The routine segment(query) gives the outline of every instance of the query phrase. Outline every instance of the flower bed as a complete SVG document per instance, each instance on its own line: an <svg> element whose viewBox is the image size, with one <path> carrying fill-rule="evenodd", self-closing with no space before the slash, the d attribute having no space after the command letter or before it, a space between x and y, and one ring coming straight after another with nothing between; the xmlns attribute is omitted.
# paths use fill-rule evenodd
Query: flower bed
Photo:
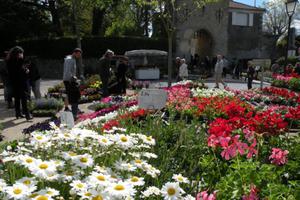
<svg viewBox="0 0 300 200"><path fill-rule="evenodd" d="M80 98L79 102L82 103L92 102L101 99L101 88L102 84L98 75L95 75L90 77L81 84L80 89L81 98ZM63 98L63 94L65 91L63 83L61 83L49 89L48 89L47 97L59 98Z"/></svg>
<svg viewBox="0 0 300 200"><path fill-rule="evenodd" d="M59 99L52 98L48 99L43 99L44 98L35 100L29 102L29 109L33 116L38 117L51 117L55 116L57 112L63 108L63 102Z"/></svg>
<svg viewBox="0 0 300 200"><path fill-rule="evenodd" d="M0 197L21 197L25 199L53 199L60 196L66 199L204 199L279 199L300 199L300 153L300 140L298 135L290 137L287 133L292 126L300 121L300 107L294 94L272 88L261 91L260 95L279 96L284 99L291 99L298 104L293 106L272 104L261 107L253 106L246 97L242 98L243 92L192 89L188 84L178 84L170 88L165 88L168 92L168 102L166 108L158 112L150 112L137 108L134 98L120 101L89 115L80 116L82 120L70 131L53 125L50 131L36 131L28 141L14 146L8 146L1 154L3 161L2 169L7 171L0 180ZM110 104L114 98L107 98L104 103ZM190 118L187 123L187 113Z"/></svg>
<svg viewBox="0 0 300 200"><path fill-rule="evenodd" d="M275 74L273 77L272 86L280 87L285 88L291 89L291 90L299 92L300 90L300 79L299 75L295 74L291 74L287 76L280 75Z"/></svg>

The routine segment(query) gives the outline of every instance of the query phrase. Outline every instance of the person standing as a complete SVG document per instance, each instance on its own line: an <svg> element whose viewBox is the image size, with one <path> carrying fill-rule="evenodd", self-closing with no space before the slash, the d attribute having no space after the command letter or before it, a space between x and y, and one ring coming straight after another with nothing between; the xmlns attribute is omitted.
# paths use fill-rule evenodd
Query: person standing
<svg viewBox="0 0 300 200"><path fill-rule="evenodd" d="M28 93L28 78L29 70L25 64L24 66L24 51L21 47L17 46L14 46L9 52L7 59L7 67L9 79L11 83L12 87L13 95L15 99L15 114L17 119L26 117L27 121L28 120L32 119L29 112L27 107ZM24 112L21 112L21 103L22 105L22 111Z"/></svg>
<svg viewBox="0 0 300 200"><path fill-rule="evenodd" d="M76 120L78 111L78 106L80 97L80 93L79 88L77 76L76 77L77 71L76 60L80 58L82 54L82 50L79 48L77 48L73 50L72 55L68 55L64 60L64 64L63 81L66 91L67 96L65 99L65 111L69 111L70 110L68 106L70 103L74 120Z"/></svg>
<svg viewBox="0 0 300 200"><path fill-rule="evenodd" d="M223 70L225 66L224 62L223 57L222 55L217 55L217 59L215 65L215 81L216 85L215 88L219 88L219 83L222 83L224 86L224 88L228 86L227 85L222 79L222 76Z"/></svg>
<svg viewBox="0 0 300 200"><path fill-rule="evenodd" d="M181 59L181 64L179 70L179 78L182 80L186 80L188 77L188 67L186 63L185 59Z"/></svg>
<svg viewBox="0 0 300 200"><path fill-rule="evenodd" d="M121 57L120 60L120 64L118 65L116 75L118 83L118 87L121 94L126 94L126 73L128 69L128 58L124 57Z"/></svg>
<svg viewBox="0 0 300 200"><path fill-rule="evenodd" d="M39 99L41 98L40 85L41 79L38 68L36 66L32 61L28 60L26 63L27 67L29 70L29 87L30 85L29 92L29 96L32 89L35 99Z"/></svg>
<svg viewBox="0 0 300 200"><path fill-rule="evenodd" d="M179 70L181 63L180 65L181 61L181 58L180 57L176 57L175 60L175 69L176 77L176 81L179 81L180 80L179 75Z"/></svg>
<svg viewBox="0 0 300 200"><path fill-rule="evenodd" d="M250 61L248 61L248 65L247 74L248 82L247 87L248 85L248 90L251 89L252 89L252 84L254 77L255 71L254 64Z"/></svg>
<svg viewBox="0 0 300 200"><path fill-rule="evenodd" d="M103 91L103 95L101 96L105 97L109 96L108 85L109 80L110 76L110 72L111 60L113 58L114 54L114 52L108 49L102 57L100 58L99 63L99 70L98 70L102 83Z"/></svg>

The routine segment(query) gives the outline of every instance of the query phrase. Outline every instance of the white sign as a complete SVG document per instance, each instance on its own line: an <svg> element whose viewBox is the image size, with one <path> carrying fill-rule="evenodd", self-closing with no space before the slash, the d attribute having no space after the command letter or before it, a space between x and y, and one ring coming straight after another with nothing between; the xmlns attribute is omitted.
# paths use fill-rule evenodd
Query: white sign
<svg viewBox="0 0 300 200"><path fill-rule="evenodd" d="M167 92L161 89L143 89L139 92L138 99L138 105L140 108L147 109L161 109L165 107L167 99Z"/></svg>
<svg viewBox="0 0 300 200"><path fill-rule="evenodd" d="M65 111L61 112L61 124L63 124L67 126L67 127L71 129L72 128L73 128L75 124L74 121L73 115L72 112L68 111Z"/></svg>

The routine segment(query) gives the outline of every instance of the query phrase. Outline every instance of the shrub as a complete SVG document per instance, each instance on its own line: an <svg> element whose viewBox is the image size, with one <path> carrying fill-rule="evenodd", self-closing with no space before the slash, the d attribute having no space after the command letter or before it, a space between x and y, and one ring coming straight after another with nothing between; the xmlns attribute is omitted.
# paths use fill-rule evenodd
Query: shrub
<svg viewBox="0 0 300 200"><path fill-rule="evenodd" d="M292 78L289 82L289 88L292 90L296 91L300 91L300 79L298 78Z"/></svg>

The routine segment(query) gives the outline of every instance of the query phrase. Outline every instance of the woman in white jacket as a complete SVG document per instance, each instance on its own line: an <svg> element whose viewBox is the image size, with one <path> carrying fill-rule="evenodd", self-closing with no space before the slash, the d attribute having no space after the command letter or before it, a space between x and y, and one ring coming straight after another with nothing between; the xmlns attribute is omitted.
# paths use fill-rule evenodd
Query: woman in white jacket
<svg viewBox="0 0 300 200"><path fill-rule="evenodd" d="M179 76L181 80L184 80L188 78L188 67L186 63L184 62L186 62L185 59L181 59L181 64L179 68Z"/></svg>

